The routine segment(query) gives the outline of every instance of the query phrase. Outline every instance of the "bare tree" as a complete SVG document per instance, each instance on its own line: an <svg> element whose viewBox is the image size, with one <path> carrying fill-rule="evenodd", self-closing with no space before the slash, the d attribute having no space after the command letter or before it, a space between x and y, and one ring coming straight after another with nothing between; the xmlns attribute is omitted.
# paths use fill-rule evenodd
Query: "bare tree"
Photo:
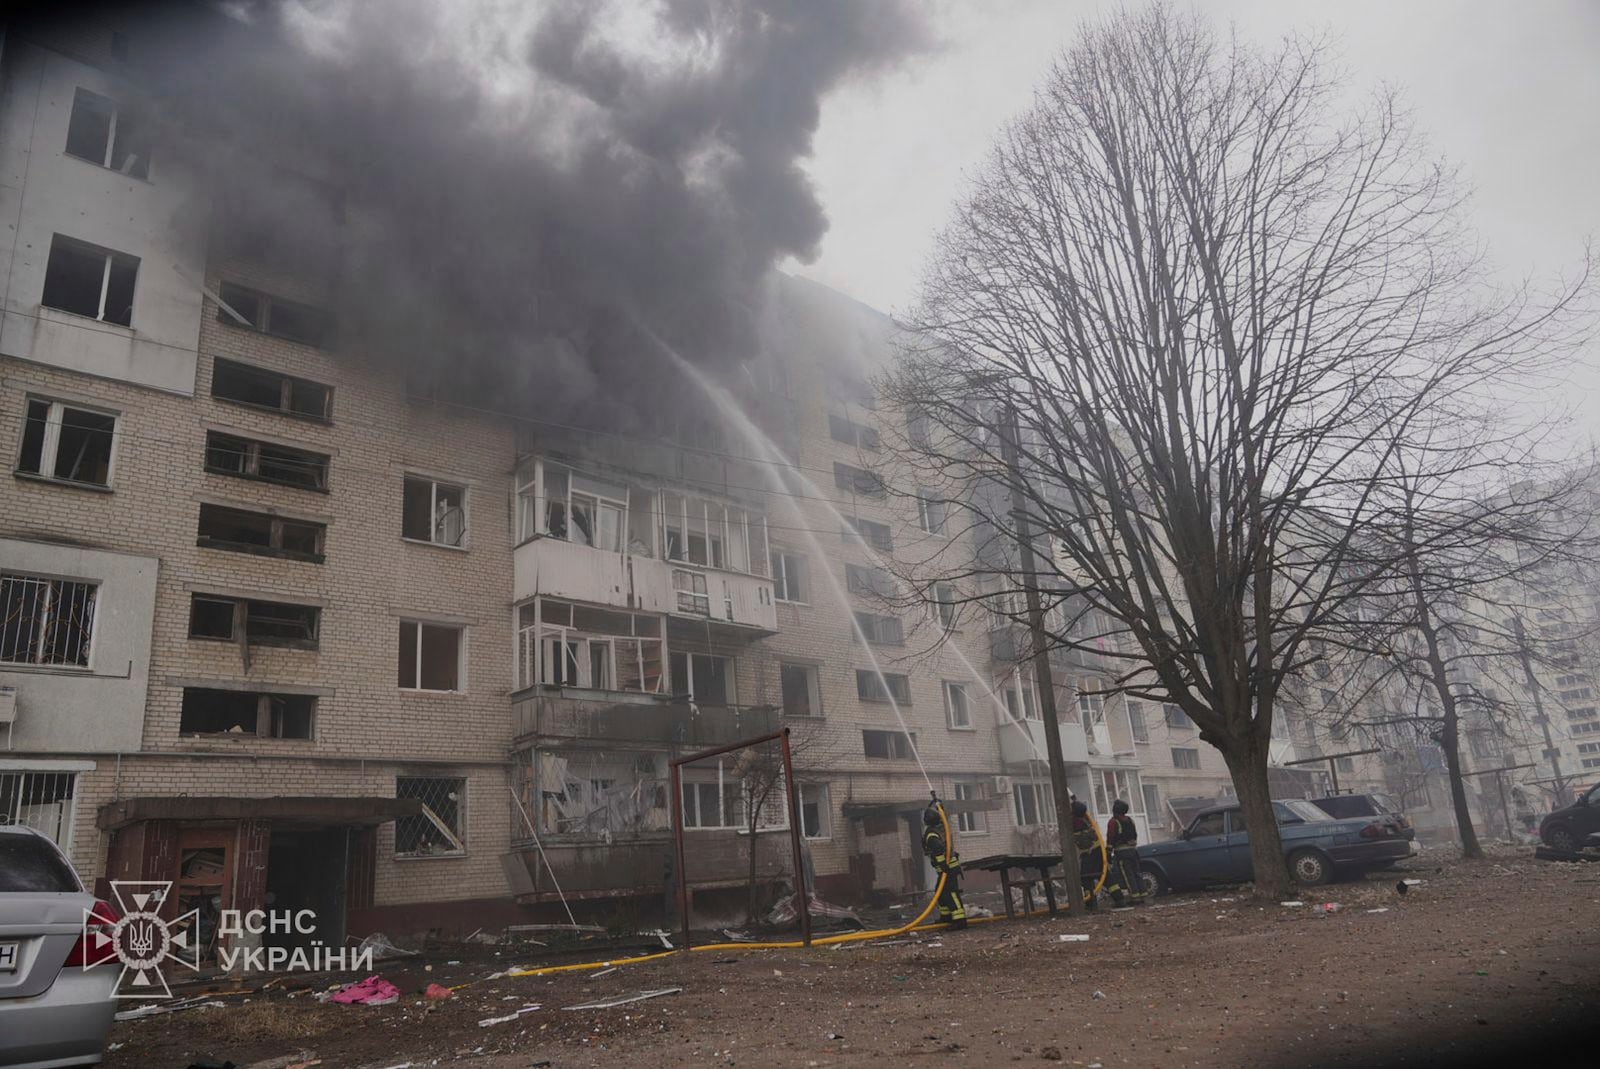
<svg viewBox="0 0 1600 1069"><path fill-rule="evenodd" d="M1249 821L1258 892L1278 896L1289 889L1266 774L1277 692L1308 663L1307 645L1372 579L1351 565L1355 538L1387 503L1378 498L1394 458L1367 443L1392 439L1441 395L1483 386L1524 353L1545 349L1568 296L1539 312L1517 296L1492 301L1482 294L1483 269L1460 229L1461 194L1451 174L1426 156L1393 98L1383 94L1343 120L1320 44L1294 38L1267 52L1219 39L1200 20L1159 7L1089 26L1038 87L1033 107L1005 129L937 245L907 349L886 387L933 428L900 445L898 458L964 510L981 549L964 555L962 538L924 560L924 573L1017 590L1024 570L994 551L1027 529L1035 534L1059 644L1117 660L1117 688L1134 697L1177 704L1224 757ZM1000 427L1014 417L1019 460L1009 464ZM1106 619L1108 634L1084 635L1089 617Z"/></svg>

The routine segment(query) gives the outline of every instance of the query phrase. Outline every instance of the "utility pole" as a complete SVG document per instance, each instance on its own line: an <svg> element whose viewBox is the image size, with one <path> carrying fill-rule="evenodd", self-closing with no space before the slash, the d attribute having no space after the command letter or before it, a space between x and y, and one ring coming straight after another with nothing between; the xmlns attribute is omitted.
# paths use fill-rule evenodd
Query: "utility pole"
<svg viewBox="0 0 1600 1069"><path fill-rule="evenodd" d="M1518 653L1524 672L1526 685L1532 694L1536 712L1535 720L1541 727L1545 745L1544 756L1550 763L1554 778L1553 782L1557 809L1566 804L1566 782L1561 770L1559 749L1555 745L1547 716L1544 711L1541 696L1541 687L1533 671L1523 623L1519 613L1513 612L1512 621L1518 644Z"/></svg>
<svg viewBox="0 0 1600 1069"><path fill-rule="evenodd" d="M1043 610L1037 583L1037 560L1027 513L1017 441L1019 430L1016 410L1007 399L1005 429L1002 433L1004 460L1011 477L1011 499L1023 577L1036 688L1044 727L1047 756L1056 811L1064 878L1067 885L1066 908L1069 915L1084 913L1081 876L1077 850L1071 833L1072 821L1069 786L1067 782Z"/></svg>

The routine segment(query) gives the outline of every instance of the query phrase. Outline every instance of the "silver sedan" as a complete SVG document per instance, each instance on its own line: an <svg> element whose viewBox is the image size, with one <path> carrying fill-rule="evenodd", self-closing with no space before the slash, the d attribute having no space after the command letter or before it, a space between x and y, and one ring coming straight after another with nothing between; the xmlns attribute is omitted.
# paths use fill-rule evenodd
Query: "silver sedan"
<svg viewBox="0 0 1600 1069"><path fill-rule="evenodd" d="M102 928L107 935L118 918L112 907L88 894L70 863L50 839L27 827L0 825L0 1066L44 1069L100 1062L115 1007L114 996L119 973L115 957L108 954L102 939L93 950L85 938L86 926Z"/></svg>

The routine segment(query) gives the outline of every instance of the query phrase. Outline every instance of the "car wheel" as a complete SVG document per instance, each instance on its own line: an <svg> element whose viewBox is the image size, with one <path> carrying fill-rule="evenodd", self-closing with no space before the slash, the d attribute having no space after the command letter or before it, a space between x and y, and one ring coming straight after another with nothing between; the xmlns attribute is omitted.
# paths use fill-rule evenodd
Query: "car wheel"
<svg viewBox="0 0 1600 1069"><path fill-rule="evenodd" d="M1544 835L1544 842L1554 849L1566 851L1575 851L1577 846L1576 838L1570 829L1562 826L1557 826L1547 830Z"/></svg>
<svg viewBox="0 0 1600 1069"><path fill-rule="evenodd" d="M1289 856L1288 863L1291 875L1295 882L1304 886L1316 886L1328 882L1332 874L1331 866L1324 856L1313 850L1299 850Z"/></svg>
<svg viewBox="0 0 1600 1069"><path fill-rule="evenodd" d="M1147 865L1139 868L1139 876L1141 887L1141 892L1148 897L1153 897L1167 893L1171 890L1170 885L1158 869Z"/></svg>

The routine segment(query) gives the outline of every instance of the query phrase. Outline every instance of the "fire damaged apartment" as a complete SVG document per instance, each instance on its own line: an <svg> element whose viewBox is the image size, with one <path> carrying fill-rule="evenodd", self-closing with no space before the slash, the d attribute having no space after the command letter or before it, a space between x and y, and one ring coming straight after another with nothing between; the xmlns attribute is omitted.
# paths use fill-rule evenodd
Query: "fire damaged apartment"
<svg viewBox="0 0 1600 1069"><path fill-rule="evenodd" d="M665 909L681 880L706 912L759 878L793 880L787 807L752 812L751 769L735 756L686 768L674 791L674 758L789 727L804 862L822 899L849 904L923 891L931 881L917 841L930 778L970 856L1056 848L1041 706L1021 629L983 606L986 592L944 584L909 606L889 564L936 541L973 537L938 493L885 483L878 457L885 437L918 433L916 417L875 399L872 370L891 358L895 324L819 284L776 274L765 286L748 359L677 369L659 352L661 419L571 417L530 403L547 371L531 344L520 389L447 388L450 364L418 377L347 322L348 263L263 255L233 227L242 203L144 111L131 59L141 41L88 21L65 33L8 26L0 56L0 292L0 451L11 468L0 491L0 821L25 823L53 837L87 879L172 881L172 910L199 909L208 946L218 946L222 910L312 908L324 942L374 932L457 932L552 917L565 901L593 916ZM1069 779L1102 822L1125 799L1145 841L1173 835L1186 809L1230 795L1225 766L1178 709L1125 700L1093 653L1052 654ZM344 193L308 162L262 184L340 214ZM1383 785L1377 759L1343 769L1345 786ZM674 852L674 805L685 829L682 867ZM314 228L338 252L338 227Z"/></svg>

